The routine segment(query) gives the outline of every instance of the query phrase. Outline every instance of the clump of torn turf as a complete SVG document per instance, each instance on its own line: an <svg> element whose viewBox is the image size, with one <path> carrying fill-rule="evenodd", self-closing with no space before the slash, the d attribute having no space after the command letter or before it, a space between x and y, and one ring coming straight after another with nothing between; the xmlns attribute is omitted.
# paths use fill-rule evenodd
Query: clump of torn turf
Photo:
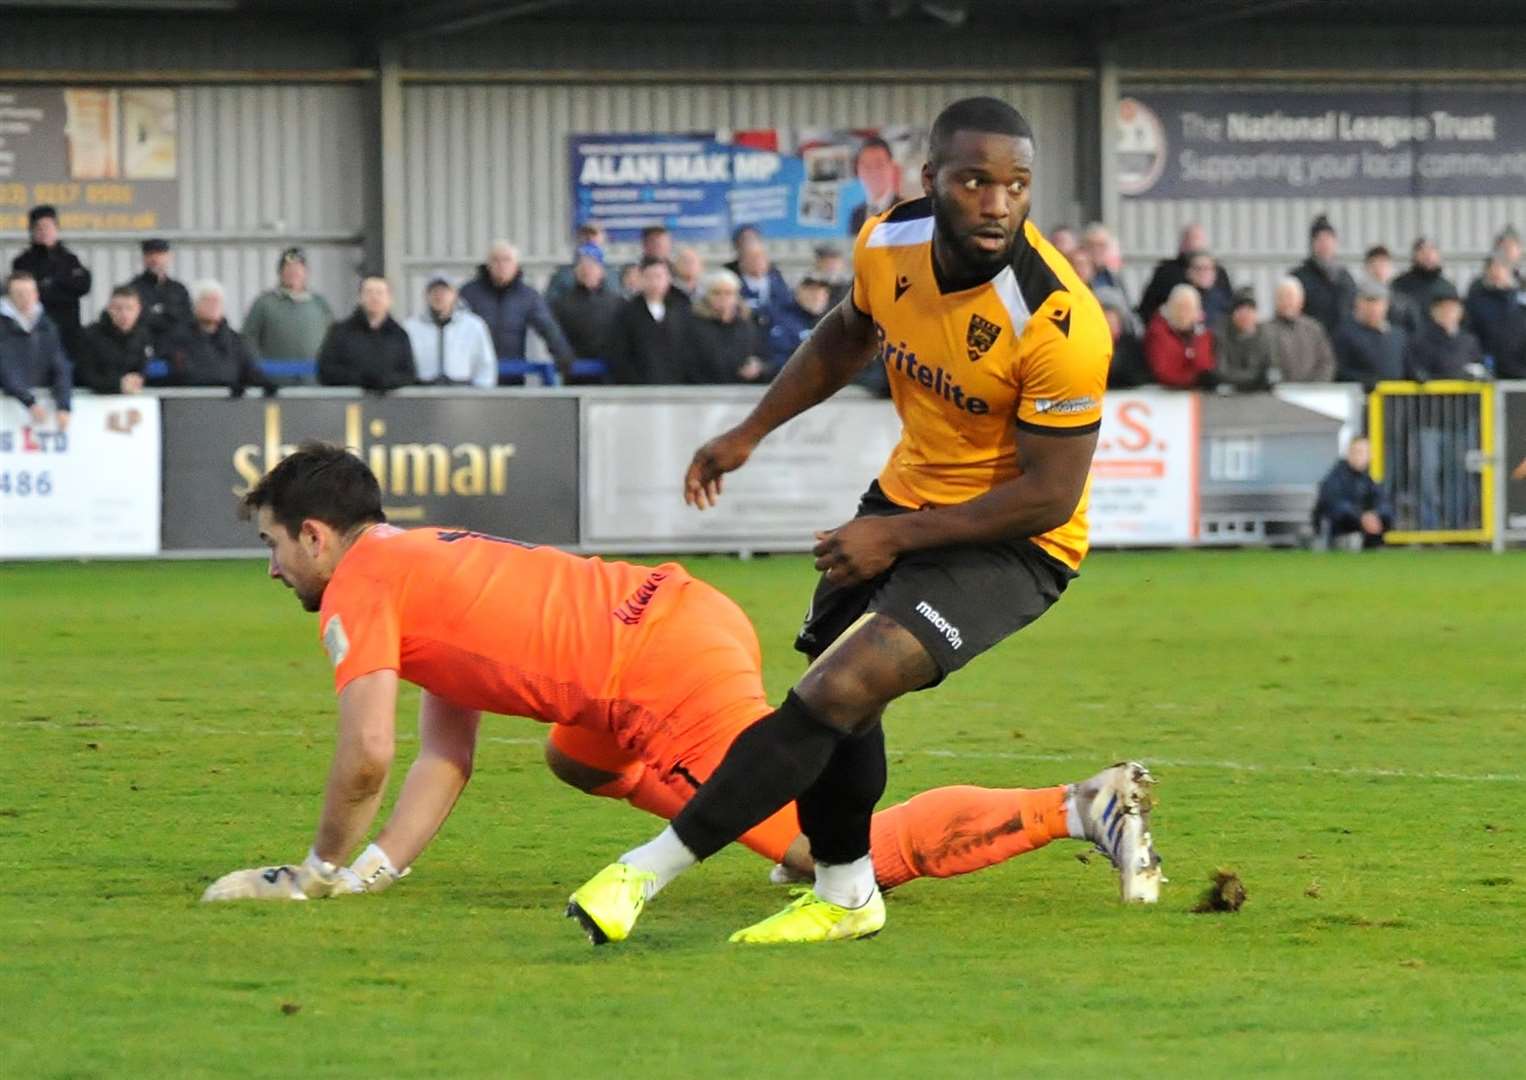
<svg viewBox="0 0 1526 1080"><path fill-rule="evenodd" d="M1231 870L1220 868L1212 875L1211 883L1192 910L1197 913L1237 912L1246 900L1247 893L1243 883L1238 876Z"/></svg>

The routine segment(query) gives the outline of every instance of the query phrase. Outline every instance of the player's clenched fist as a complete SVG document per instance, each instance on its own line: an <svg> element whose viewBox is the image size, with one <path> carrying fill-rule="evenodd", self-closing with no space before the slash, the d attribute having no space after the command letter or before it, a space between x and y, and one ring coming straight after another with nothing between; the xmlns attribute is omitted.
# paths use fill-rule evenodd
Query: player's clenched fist
<svg viewBox="0 0 1526 1080"><path fill-rule="evenodd" d="M703 444L695 453L685 477L685 502L702 510L715 505L723 489L722 476L740 467L747 461L757 444L757 440L739 429L733 429Z"/></svg>
<svg viewBox="0 0 1526 1080"><path fill-rule="evenodd" d="M823 572L832 585L840 585L868 581L889 570L899 553L892 518L874 517L860 517L834 530L814 534L817 542L813 549L816 569Z"/></svg>

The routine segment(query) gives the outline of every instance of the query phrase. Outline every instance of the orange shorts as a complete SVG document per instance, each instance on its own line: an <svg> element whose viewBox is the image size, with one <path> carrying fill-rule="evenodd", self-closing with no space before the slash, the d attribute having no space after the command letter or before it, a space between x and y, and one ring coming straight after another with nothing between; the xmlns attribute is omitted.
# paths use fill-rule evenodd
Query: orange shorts
<svg viewBox="0 0 1526 1080"><path fill-rule="evenodd" d="M638 761L653 770L685 800L711 775L739 733L772 710L765 696L761 674L761 651L753 626L734 601L703 581L690 580L625 666L616 682L617 705L611 710L609 727L555 725L551 735L552 744L565 755L601 771L621 773ZM792 803L740 839L746 845L776 862L799 833L798 819Z"/></svg>

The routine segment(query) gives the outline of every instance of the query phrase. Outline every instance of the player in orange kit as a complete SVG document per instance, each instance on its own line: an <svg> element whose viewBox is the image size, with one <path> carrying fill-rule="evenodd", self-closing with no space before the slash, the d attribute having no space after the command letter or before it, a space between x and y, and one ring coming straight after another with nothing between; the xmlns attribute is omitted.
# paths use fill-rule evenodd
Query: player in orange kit
<svg viewBox="0 0 1526 1080"><path fill-rule="evenodd" d="M724 595L671 562L654 568L590 559L474 532L428 528L406 531L385 524L378 482L362 461L341 448L308 443L277 465L242 501L270 551L269 574L294 590L306 610L318 612L321 638L333 665L339 706L338 740L314 844L302 864L234 871L208 887L203 899L300 899L383 889L401 877L445 821L470 774L481 711L523 715L553 724L547 759L556 775L591 793L620 798L666 819L677 813L723 757L736 735L771 710L763 691L758 640L743 612ZM949 876L989 866L1064 836L1108 846L1121 816L1112 794L1115 767L1084 783L1033 790L954 787L927 792L874 816L873 852L879 885L886 889L920 876ZM393 758L396 696L400 678L421 686L420 748L385 828L351 865L344 864L374 820ZM792 805L744 835L746 845L801 874L812 868Z"/></svg>

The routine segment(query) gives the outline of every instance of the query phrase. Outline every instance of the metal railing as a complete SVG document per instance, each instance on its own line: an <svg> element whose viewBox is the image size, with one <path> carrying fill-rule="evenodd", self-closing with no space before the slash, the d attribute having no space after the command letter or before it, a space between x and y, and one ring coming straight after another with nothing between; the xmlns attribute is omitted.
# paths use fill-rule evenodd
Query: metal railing
<svg viewBox="0 0 1526 1080"><path fill-rule="evenodd" d="M1487 543L1493 540L1496 527L1495 413L1493 384L1461 381L1387 382L1377 384L1368 401L1373 478L1386 486L1394 505L1395 524L1385 537L1389 543Z"/></svg>

